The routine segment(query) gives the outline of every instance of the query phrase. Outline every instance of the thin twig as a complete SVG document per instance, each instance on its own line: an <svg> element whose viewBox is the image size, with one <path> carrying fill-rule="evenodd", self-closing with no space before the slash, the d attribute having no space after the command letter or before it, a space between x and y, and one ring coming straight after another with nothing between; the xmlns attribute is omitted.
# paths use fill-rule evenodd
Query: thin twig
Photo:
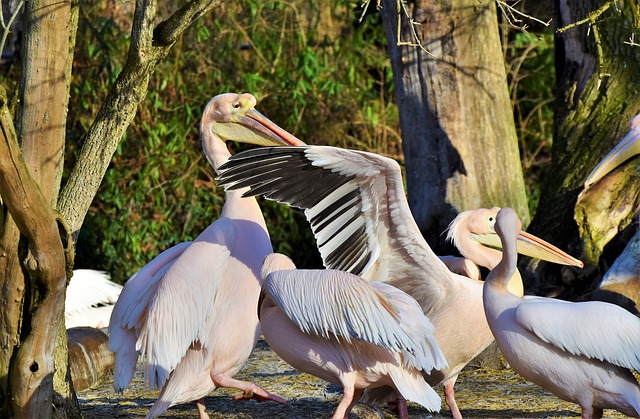
<svg viewBox="0 0 640 419"><path fill-rule="evenodd" d="M592 25L596 25L597 19L613 5L616 4L616 0L611 0L599 8L592 12L585 18L573 23L567 25L563 27L556 30L556 34L561 34L572 28L582 25L586 23L590 23Z"/></svg>
<svg viewBox="0 0 640 419"><path fill-rule="evenodd" d="M640 44L635 42L635 33L632 33L630 39L629 37L629 41L626 41L623 43L631 46L636 46L640 47Z"/></svg>
<svg viewBox="0 0 640 419"><path fill-rule="evenodd" d="M588 37L592 31L596 48L598 65L598 80L597 87L599 90L603 77L608 77L611 75L605 72L604 53L601 40L600 32L597 25L601 16L613 5L617 13L620 13L616 0L610 0L599 8L588 14L587 17L578 21L565 26L556 30L556 34L560 35L568 30L579 26L588 23L589 25L587 32Z"/></svg>
<svg viewBox="0 0 640 419"><path fill-rule="evenodd" d="M2 7L0 7L0 23L2 26L2 37L0 40L0 55L4 49L4 46L9 33L11 33L10 28L12 26L13 22L18 15L24 3L24 0L20 0L17 5L14 11L7 24L5 25L3 12L2 11Z"/></svg>
<svg viewBox="0 0 640 419"><path fill-rule="evenodd" d="M404 45L418 47L430 56L436 57L424 47L415 28L420 24L412 19L406 4L406 0L396 0L397 14L397 40L396 44L400 46ZM401 38L403 14L402 11L408 22L414 41L402 41ZM364 0L361 6L364 9L362 13L359 21L362 21L371 2L371 0ZM376 0L376 6L377 10L382 9L381 0Z"/></svg>
<svg viewBox="0 0 640 419"><path fill-rule="evenodd" d="M519 3L519 1L511 5L508 4L504 1L500 0L496 0L496 2L507 22L512 28L524 31L526 32L527 26L526 24L520 25L523 21L516 16L517 15L539 23L545 26L549 26L552 20L545 22L539 19L518 10L514 7Z"/></svg>

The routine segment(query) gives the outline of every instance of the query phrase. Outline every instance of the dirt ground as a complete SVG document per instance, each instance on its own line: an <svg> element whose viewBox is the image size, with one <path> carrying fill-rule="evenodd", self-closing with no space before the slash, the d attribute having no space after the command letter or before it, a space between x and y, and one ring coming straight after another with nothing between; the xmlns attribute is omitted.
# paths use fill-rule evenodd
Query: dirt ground
<svg viewBox="0 0 640 419"><path fill-rule="evenodd" d="M254 401L234 401L230 398L239 391L226 389L216 390L206 401L207 410L211 418L330 418L341 397L341 389L307 374L296 371L273 353L262 339L245 368L236 377L254 382L265 389L286 399L289 404L283 405L272 402L259 403ZM580 417L578 406L562 401L535 385L525 381L508 368L498 370L467 367L460 376L456 385L457 401L465 418L569 418ZM131 386L123 395L116 394L112 387L112 376L107 377L98 387L77 393L85 418L136 418L144 416L157 397L157 393L147 391L142 384L142 375L138 373ZM351 418L388 419L396 417L384 407L359 405L352 411ZM438 413L431 413L417 404L410 403L409 410L410 418L451 418L450 413L443 400L443 409ZM193 418L198 416L194 403L174 406L163 414L162 418ZM605 411L605 418L620 418L625 417L614 411ZM441 386L437 391L442 392Z"/></svg>

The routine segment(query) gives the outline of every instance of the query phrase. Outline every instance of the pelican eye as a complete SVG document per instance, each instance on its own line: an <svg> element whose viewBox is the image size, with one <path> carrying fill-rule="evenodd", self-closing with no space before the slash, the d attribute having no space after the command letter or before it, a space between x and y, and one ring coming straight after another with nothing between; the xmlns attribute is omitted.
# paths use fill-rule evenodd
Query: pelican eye
<svg viewBox="0 0 640 419"><path fill-rule="evenodd" d="M238 100L236 103L235 101L232 105L233 108L237 109L241 108L242 105L241 104Z"/></svg>

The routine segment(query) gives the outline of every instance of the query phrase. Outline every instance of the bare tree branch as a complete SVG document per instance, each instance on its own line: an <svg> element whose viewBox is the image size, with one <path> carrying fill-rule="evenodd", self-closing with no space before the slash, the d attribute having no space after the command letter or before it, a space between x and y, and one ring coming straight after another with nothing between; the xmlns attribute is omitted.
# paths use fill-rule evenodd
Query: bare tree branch
<svg viewBox="0 0 640 419"><path fill-rule="evenodd" d="M156 0L138 0L135 8L130 51L125 65L87 134L76 164L60 195L58 208L76 239L87 211L98 189L113 155L125 131L135 116L139 104L146 96L150 77L157 66L167 55L177 39L192 22L219 4L219 0L192 0L155 28L155 33L151 30L156 19L157 5Z"/></svg>

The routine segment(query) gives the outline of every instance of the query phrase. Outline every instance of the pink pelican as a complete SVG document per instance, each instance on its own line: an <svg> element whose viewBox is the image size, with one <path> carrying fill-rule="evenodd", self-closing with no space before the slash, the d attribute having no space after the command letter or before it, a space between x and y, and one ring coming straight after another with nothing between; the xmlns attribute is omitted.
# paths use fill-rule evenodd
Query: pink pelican
<svg viewBox="0 0 640 419"><path fill-rule="evenodd" d="M640 231L638 231L627 244L625 248L605 274L594 293L593 298L607 301L612 300L637 314L640 309ZM630 123L631 129L606 156L597 165L585 181L585 189L590 187L626 161L640 154L640 115L636 115Z"/></svg>
<svg viewBox="0 0 640 419"><path fill-rule="evenodd" d="M90 269L78 269L73 271L73 275L66 290L65 307L65 324L67 328L86 326L96 328L103 328L109 326L109 321L114 305L120 294L122 286L111 281L108 273Z"/></svg>
<svg viewBox="0 0 640 419"><path fill-rule="evenodd" d="M208 418L201 399L217 387L232 387L243 391L237 398L254 398L260 400L284 401L251 383L233 378L248 358L260 334L256 308L261 285L260 270L264 256L272 252L270 240L260 208L254 198L242 198L242 191L229 191L220 217L190 243L182 243L162 253L144 267L126 283L116 304L111 319L110 349L116 353L114 388L121 392L132 379L139 353L144 363L145 379L151 388L162 388L159 397L148 413L147 418L156 417L172 405L195 400L201 418ZM298 145L302 143L255 110L256 100L251 94L229 94L215 96L205 108L200 126L204 153L215 170L231 156L224 141L232 140L261 145L278 144Z"/></svg>
<svg viewBox="0 0 640 419"><path fill-rule="evenodd" d="M303 209L314 233L320 253L327 268L343 270L357 275L369 281L383 281L395 286L415 298L435 327L436 340L448 363L448 367L432 372L426 379L430 385L444 384L445 398L455 418L462 418L454 397L453 386L459 373L465 365L489 345L493 340L482 306L482 281L452 273L430 248L422 236L411 214L404 192L400 168L396 161L372 153L321 146L262 148L237 154L221 167L218 183L228 189L250 187L245 196L259 195ZM582 263L547 243L537 240L534 245L536 256L578 266Z"/></svg>
<svg viewBox="0 0 640 419"><path fill-rule="evenodd" d="M630 123L630 130L604 158L600 161L587 178L584 183L585 188L588 188L597 182L617 167L633 156L640 154L640 114L632 119Z"/></svg>
<svg viewBox="0 0 640 419"><path fill-rule="evenodd" d="M503 208L498 215L496 230L503 243L503 254L501 262L492 270L485 282L483 299L485 311L490 328L505 359L518 374L553 393L561 399L576 403L580 406L583 419L602 417L603 409L614 409L628 416L640 417L640 386L629 369L640 370L640 319L617 305L596 301L574 303L545 297L518 297L508 292L506 285L515 271L517 259L515 239L521 227L520 220L511 208Z"/></svg>
<svg viewBox="0 0 640 419"><path fill-rule="evenodd" d="M495 207L489 209L483 208L461 212L449 225L447 232L447 237L456 247L464 258L450 256L446 257L440 257L451 270L457 273L478 280L482 279L478 266L493 269L500 261L502 256L500 251L501 245L499 238L495 233L494 228L496 217L501 208ZM559 250L541 253L541 244L546 248L554 248L552 245L522 230L517 237L517 250L519 254L535 258L543 257L544 260L560 264L567 264L566 254ZM518 296L524 295L523 282L517 269L509 284L509 291ZM582 266L581 262L574 259L571 264L575 266Z"/></svg>
<svg viewBox="0 0 640 419"><path fill-rule="evenodd" d="M365 389L384 386L394 388L399 394L400 418L408 418L406 400L414 401L433 411L439 411L441 403L440 397L423 379L421 371L429 372L434 368L446 368L446 362L433 337L433 326L414 299L395 287L379 282L368 282L352 274L336 270L298 270L289 258L280 254L272 254L266 257L262 270L264 280L258 309L264 336L269 345L280 357L296 368L343 387L343 397L333 416L334 419L346 419L351 409L361 397Z"/></svg>

